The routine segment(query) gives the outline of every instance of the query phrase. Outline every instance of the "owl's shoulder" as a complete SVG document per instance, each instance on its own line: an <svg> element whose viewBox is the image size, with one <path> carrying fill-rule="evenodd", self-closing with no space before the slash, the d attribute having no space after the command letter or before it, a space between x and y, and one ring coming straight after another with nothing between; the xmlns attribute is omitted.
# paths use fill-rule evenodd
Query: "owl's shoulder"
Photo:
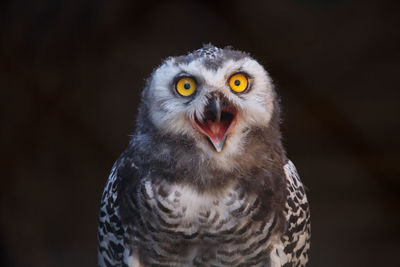
<svg viewBox="0 0 400 267"><path fill-rule="evenodd" d="M287 224L286 230L277 244L276 253L276 259L279 259L281 264L301 264L298 266L304 266L308 260L308 252L310 245L311 230L310 219L310 211L304 187L301 181L295 166L289 159L284 168L286 179L286 188L287 194L285 206L285 213Z"/></svg>
<svg viewBox="0 0 400 267"><path fill-rule="evenodd" d="M124 153L114 164L113 166L102 195L100 209L98 231L98 258L100 266L124 266L124 256L127 252L124 245L124 239L127 228L123 223L123 217L121 217L121 197L120 195L123 184L127 182L126 179L139 180L138 169L128 154Z"/></svg>

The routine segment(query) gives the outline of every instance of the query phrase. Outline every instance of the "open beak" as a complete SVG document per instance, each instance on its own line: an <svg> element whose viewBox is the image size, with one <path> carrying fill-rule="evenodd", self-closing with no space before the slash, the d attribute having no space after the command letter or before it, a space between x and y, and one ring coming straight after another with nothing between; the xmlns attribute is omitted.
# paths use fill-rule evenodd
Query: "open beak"
<svg viewBox="0 0 400 267"><path fill-rule="evenodd" d="M194 120L191 120L194 127L207 137L207 138L215 149L218 152L222 151L223 148L228 135L236 123L237 112L236 108L232 105L226 100L219 95L214 95L210 98L206 107L205 107L203 119L199 119L196 114Z"/></svg>

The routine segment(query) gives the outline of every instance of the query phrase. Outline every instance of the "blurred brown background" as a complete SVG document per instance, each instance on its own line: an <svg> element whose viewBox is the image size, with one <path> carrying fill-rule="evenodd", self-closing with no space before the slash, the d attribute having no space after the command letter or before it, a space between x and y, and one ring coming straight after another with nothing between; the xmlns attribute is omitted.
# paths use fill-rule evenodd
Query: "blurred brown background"
<svg viewBox="0 0 400 267"><path fill-rule="evenodd" d="M305 184L311 204L313 238L310 266L393 266L398 264L400 229L400 140L400 92L400 19L398 1L294 0L248 1L133 1L85 0L79 1L57 0L15 0L0 2L0 85L1 105L0 266L96 266L96 231L98 207L103 187L113 162L125 148L132 132L141 89L152 70L166 57L185 53L209 42L219 46L230 45L249 52L269 70L276 83L282 99L284 118L282 129L289 156L295 163Z"/></svg>

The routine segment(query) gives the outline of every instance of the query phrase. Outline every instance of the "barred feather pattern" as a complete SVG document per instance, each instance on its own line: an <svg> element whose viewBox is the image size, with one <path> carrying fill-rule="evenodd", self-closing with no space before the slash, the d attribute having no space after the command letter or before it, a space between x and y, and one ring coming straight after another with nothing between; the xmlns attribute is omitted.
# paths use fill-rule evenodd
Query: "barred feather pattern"
<svg viewBox="0 0 400 267"><path fill-rule="evenodd" d="M308 203L304 188L300 179L297 171L293 163L289 160L287 164L284 167L287 186L287 201L285 204L285 215L287 223L287 228L285 233L281 236L280 240L281 242L277 244L275 252L271 256L278 262L277 266L305 266L308 261L308 255L310 247L311 229L310 216L310 212Z"/></svg>
<svg viewBox="0 0 400 267"><path fill-rule="evenodd" d="M113 167L104 190L101 200L101 205L99 217L98 234L98 265L110 267L113 266L124 266L123 262L124 242L124 235L126 231L126 227L123 227L119 216L119 207L117 199L118 197L117 191L119 183L117 173L117 169L121 161L117 161Z"/></svg>
<svg viewBox="0 0 400 267"><path fill-rule="evenodd" d="M282 233L278 214L272 214L261 221L257 216L260 206L260 200L256 195L247 193L239 184L232 184L216 194L199 194L186 185L170 184L163 180L155 182L150 175L139 179L135 192L129 196L123 195L124 199L119 199L118 191L119 181L117 166L129 164L134 170L136 167L122 158L113 168L102 198L99 225L99 266L306 266L310 240L310 214L304 190L293 163L289 161L284 168L287 184L287 201L284 212L286 220L283 235ZM120 205L128 207L132 215L128 221L119 215Z"/></svg>

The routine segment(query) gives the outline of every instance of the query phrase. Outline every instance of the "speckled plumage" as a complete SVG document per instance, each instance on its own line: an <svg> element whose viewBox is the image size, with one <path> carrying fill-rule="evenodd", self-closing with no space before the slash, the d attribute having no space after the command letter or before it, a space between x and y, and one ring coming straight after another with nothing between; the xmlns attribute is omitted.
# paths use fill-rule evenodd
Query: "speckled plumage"
<svg viewBox="0 0 400 267"><path fill-rule="evenodd" d="M279 104L269 76L257 62L245 53L228 48L220 49L209 45L188 55L167 59L153 74L143 92L136 130L128 147L114 165L102 197L99 224L99 266L304 266L308 259L310 232L309 208L303 187L294 166L287 158L281 143L279 124ZM193 116L204 117L206 106L214 94L219 94L219 98L237 109L237 122L227 136L223 150L217 153L204 135L195 130L188 120ZM191 98L183 98L174 92L174 78L182 73L195 77L198 84L197 92ZM244 72L248 74L250 86L246 92L240 95L232 93L225 82L230 75L237 72Z"/></svg>

